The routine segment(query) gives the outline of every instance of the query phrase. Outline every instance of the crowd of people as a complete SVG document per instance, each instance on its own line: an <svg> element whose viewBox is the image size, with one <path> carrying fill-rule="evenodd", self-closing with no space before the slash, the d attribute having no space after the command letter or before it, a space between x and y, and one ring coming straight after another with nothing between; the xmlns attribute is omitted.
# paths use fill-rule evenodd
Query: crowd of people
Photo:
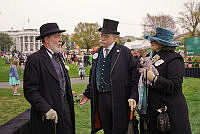
<svg viewBox="0 0 200 134"><path fill-rule="evenodd" d="M73 51L69 53L64 52L62 53L68 63L69 64L81 65L79 64L82 63L83 63L85 68L86 66L87 68L87 66L92 64L92 52L84 52L78 51L80 52L73 52Z"/></svg>
<svg viewBox="0 0 200 134"><path fill-rule="evenodd" d="M61 33L66 30L60 30L56 23L46 23L40 27L40 35L35 39L41 40L43 44L39 50L26 58L22 56L18 56L19 65L14 59L10 66L9 82L13 90L13 95L19 95L16 90L19 83L19 78L16 70L18 65L23 66L24 72L24 95L26 99L31 105L31 129L32 133L42 134L44 133L49 134L53 132L60 134L75 134L75 123L74 104L69 74L65 64L65 60L70 64L75 64L79 66L78 71L82 80L85 75L84 67L91 65L89 77L89 82L84 92L79 95L80 99L80 106L86 103L90 99L91 111L91 133L93 134L102 129L105 134L124 134L128 132L131 113L136 110L140 117L139 122L133 116L134 134L161 134L165 133L170 134L191 134L191 130L188 113L188 107L182 91L182 87L184 71L184 61L182 56L174 51L178 45L172 42L174 35L172 31L157 26L155 35L144 34L144 38L150 41L152 51L148 52L144 49L131 50L124 46L117 43L116 41L119 37L120 32L117 31L118 21L108 19L104 19L102 27L97 30L100 32L100 46L92 55L88 53L76 53L60 54L61 47L60 42L62 42ZM140 127L137 130L138 122Z"/></svg>

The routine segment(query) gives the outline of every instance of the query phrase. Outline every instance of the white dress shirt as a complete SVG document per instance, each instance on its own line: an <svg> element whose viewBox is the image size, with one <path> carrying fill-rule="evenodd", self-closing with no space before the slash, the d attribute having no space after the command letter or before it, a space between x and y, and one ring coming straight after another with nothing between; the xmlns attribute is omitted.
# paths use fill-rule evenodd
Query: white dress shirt
<svg viewBox="0 0 200 134"><path fill-rule="evenodd" d="M108 53L108 55L110 51L113 47L115 43L114 41L108 48L104 48L103 46L103 51L104 59L106 57L106 53L105 49L109 49Z"/></svg>

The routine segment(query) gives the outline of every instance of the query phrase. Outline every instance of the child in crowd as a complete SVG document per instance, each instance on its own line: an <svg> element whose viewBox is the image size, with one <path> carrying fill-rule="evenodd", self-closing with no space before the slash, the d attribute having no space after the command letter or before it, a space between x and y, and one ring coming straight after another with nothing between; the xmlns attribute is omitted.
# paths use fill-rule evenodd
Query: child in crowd
<svg viewBox="0 0 200 134"><path fill-rule="evenodd" d="M21 94L17 92L18 88L18 86L20 83L19 77L17 69L18 61L17 60L13 60L13 61L10 66L9 73L9 86L10 84L13 92L13 93L14 96L19 95Z"/></svg>
<svg viewBox="0 0 200 134"><path fill-rule="evenodd" d="M79 75L81 78L81 80L84 79L85 71L82 63L80 63L80 66L78 70L79 70Z"/></svg>

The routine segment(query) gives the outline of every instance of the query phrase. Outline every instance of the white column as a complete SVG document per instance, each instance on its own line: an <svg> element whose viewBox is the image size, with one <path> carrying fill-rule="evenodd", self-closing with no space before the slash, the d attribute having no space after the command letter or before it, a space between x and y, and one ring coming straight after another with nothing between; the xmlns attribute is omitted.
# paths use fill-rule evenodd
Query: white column
<svg viewBox="0 0 200 134"><path fill-rule="evenodd" d="M28 52L31 52L30 47L31 49L30 44L30 36L26 36L28 37Z"/></svg>
<svg viewBox="0 0 200 134"><path fill-rule="evenodd" d="M36 51L35 44L35 36L33 34L33 40L34 52Z"/></svg>
<svg viewBox="0 0 200 134"><path fill-rule="evenodd" d="M23 35L23 41L22 39L23 47L23 52L27 51L24 49L26 48L25 45L25 37Z"/></svg>
<svg viewBox="0 0 200 134"><path fill-rule="evenodd" d="M19 37L17 35L16 37L16 49L18 52L19 46L19 42L18 41Z"/></svg>

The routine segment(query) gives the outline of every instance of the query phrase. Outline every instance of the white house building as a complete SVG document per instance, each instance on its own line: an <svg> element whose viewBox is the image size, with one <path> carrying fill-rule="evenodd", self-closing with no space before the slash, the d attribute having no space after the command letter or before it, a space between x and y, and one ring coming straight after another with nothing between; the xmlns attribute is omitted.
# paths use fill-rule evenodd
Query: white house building
<svg viewBox="0 0 200 134"><path fill-rule="evenodd" d="M13 40L14 45L12 46L11 47L11 51L15 49L20 52L25 53L32 53L40 49L40 47L42 44L40 40L36 40L36 37L39 36L39 31L36 29L26 28L28 29L18 30L1 31L0 31L1 33L5 33L9 35Z"/></svg>

